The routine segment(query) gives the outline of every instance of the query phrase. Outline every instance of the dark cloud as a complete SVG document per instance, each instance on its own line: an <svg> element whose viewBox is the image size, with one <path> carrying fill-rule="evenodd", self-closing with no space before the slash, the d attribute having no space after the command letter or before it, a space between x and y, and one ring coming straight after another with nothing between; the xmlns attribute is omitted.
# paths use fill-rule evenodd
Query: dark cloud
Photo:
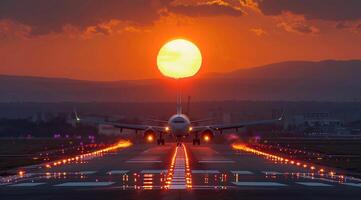
<svg viewBox="0 0 361 200"><path fill-rule="evenodd" d="M316 19L336 21L345 20L354 20L361 19L361 0L257 0L260 10L266 15L278 15L284 12L290 11L290 12L303 15L308 19Z"/></svg>
<svg viewBox="0 0 361 200"><path fill-rule="evenodd" d="M31 27L31 35L41 35L53 32L62 32L65 25L71 25L82 29L112 20L130 21L139 24L150 24L159 18L161 14L160 10L167 8L171 12L193 16L200 15L204 15L208 16L215 15L232 15L237 16L242 14L241 11L227 4L213 3L209 3L189 5L171 5L174 0L107 0L103 1L99 0L0 0L0 20L8 20ZM97 32L108 33L106 29L95 27Z"/></svg>
<svg viewBox="0 0 361 200"><path fill-rule="evenodd" d="M236 16L240 16L244 13L239 9L231 6L232 5L224 4L220 4L216 2L212 3L206 3L187 5L180 5L170 6L169 5L168 10L174 13L176 13L191 16L212 16L223 15Z"/></svg>
<svg viewBox="0 0 361 200"><path fill-rule="evenodd" d="M0 20L11 20L31 26L32 30L32 34L45 34L51 32L61 32L64 25L69 24L82 28L113 19L132 21L139 23L151 23L159 17L158 11L163 5L170 1L162 0L108 0L104 1L94 0L0 0Z"/></svg>
<svg viewBox="0 0 361 200"><path fill-rule="evenodd" d="M300 22L282 22L278 24L278 27L283 28L285 31L290 32L298 33L303 34L314 34L319 33L319 29L316 28L316 27Z"/></svg>

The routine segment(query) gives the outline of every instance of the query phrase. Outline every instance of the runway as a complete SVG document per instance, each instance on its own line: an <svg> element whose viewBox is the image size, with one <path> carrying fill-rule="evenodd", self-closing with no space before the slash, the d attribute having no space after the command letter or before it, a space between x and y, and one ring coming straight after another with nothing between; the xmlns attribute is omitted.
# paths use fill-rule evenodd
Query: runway
<svg viewBox="0 0 361 200"><path fill-rule="evenodd" d="M148 145L135 145L117 150L99 154L88 159L70 160L58 165L42 169L32 168L26 169L23 174L11 177L6 180L2 179L0 187L0 195L1 199L124 199L291 199L358 199L361 192L361 180L356 178L331 174L312 171L309 167L305 167L270 158L250 152L232 149L231 145L202 144L201 146L193 146L187 143L179 147L172 143L164 146Z"/></svg>

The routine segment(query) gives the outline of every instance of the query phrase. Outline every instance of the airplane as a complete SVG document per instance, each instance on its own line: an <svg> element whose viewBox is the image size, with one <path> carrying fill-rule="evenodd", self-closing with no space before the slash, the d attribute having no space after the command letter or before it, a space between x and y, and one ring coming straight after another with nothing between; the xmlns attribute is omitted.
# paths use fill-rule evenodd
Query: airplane
<svg viewBox="0 0 361 200"><path fill-rule="evenodd" d="M95 122L101 124L107 124L120 129L120 131L126 129L135 130L136 132L141 131L143 132L144 139L149 142L153 142L157 137L157 145L165 145L164 135L169 135L175 137L177 142L177 146L182 145L182 139L193 136L193 145L200 145L202 139L207 142L213 139L216 134L222 134L222 130L233 129L237 129L249 126L271 124L282 121L284 113L280 117L276 119L255 121L247 122L243 122L231 124L220 124L198 125L199 122L205 121L209 121L209 119L205 120L199 120L191 121L189 117L186 114L182 113L181 99L179 94L177 98L176 114L171 116L168 121L162 120L150 120L152 121L165 124L160 126L159 125L139 124L126 124L114 122ZM76 121L78 122L82 121L74 110Z"/></svg>

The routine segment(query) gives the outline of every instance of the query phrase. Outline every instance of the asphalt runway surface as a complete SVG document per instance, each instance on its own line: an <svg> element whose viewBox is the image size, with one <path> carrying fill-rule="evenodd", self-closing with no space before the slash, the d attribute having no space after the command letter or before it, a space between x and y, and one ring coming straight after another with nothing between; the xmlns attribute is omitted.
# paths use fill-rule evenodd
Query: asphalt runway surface
<svg viewBox="0 0 361 200"><path fill-rule="evenodd" d="M173 143L169 143L164 146L149 145L135 145L92 157L92 159L81 159L43 169L29 168L24 174L3 178L0 187L0 199L32 199L36 200L51 199L135 199L143 200L148 199L166 200L179 199L309 199L360 199L361 193L361 180L356 178L333 175L314 173L304 167L269 159L264 156L242 151L234 150L230 145L210 144L203 144L197 147L187 143L180 147Z"/></svg>

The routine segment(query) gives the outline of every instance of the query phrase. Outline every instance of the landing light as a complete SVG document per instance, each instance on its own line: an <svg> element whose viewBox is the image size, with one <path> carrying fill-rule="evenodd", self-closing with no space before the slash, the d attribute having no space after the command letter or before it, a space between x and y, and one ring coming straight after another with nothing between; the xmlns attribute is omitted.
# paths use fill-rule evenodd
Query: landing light
<svg viewBox="0 0 361 200"><path fill-rule="evenodd" d="M25 171L22 171L22 170L18 172L19 177L20 176L24 176L25 175Z"/></svg>
<svg viewBox="0 0 361 200"><path fill-rule="evenodd" d="M152 135L148 135L150 136L147 136L147 140L150 142L154 141L152 140L154 139Z"/></svg>
<svg viewBox="0 0 361 200"><path fill-rule="evenodd" d="M210 139L210 138L207 134L205 137L204 135L204 140L208 142Z"/></svg>
<svg viewBox="0 0 361 200"><path fill-rule="evenodd" d="M194 129L191 127L189 127L189 131L192 131Z"/></svg>
<svg viewBox="0 0 361 200"><path fill-rule="evenodd" d="M171 129L169 127L165 127L165 131L167 132Z"/></svg>

